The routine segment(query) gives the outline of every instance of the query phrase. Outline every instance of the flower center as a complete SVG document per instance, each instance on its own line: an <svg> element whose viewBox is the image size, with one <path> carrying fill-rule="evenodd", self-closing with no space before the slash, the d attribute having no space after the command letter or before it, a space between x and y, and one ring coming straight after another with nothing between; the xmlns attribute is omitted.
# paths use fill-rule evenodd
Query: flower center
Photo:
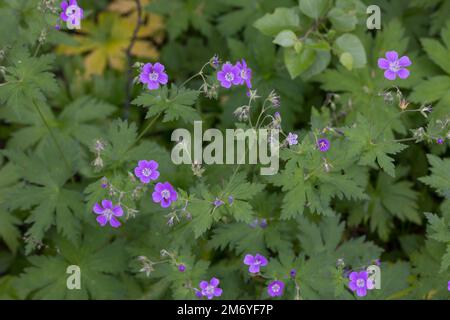
<svg viewBox="0 0 450 320"><path fill-rule="evenodd" d="M150 176L152 172L150 169L146 168L145 167L142 171L142 174L146 177Z"/></svg>
<svg viewBox="0 0 450 320"><path fill-rule="evenodd" d="M77 14L78 12L78 7L74 5L70 5L72 6L68 6L65 13L67 16L71 16Z"/></svg>
<svg viewBox="0 0 450 320"><path fill-rule="evenodd" d="M213 294L214 292L215 287L210 285L208 285L205 291L206 291L207 294Z"/></svg>
<svg viewBox="0 0 450 320"><path fill-rule="evenodd" d="M113 214L112 210L110 209L105 209L102 214L102 215L106 217L108 221L110 220Z"/></svg>
<svg viewBox="0 0 450 320"><path fill-rule="evenodd" d="M165 199L168 199L170 197L170 193L169 190L166 189L161 192L161 196Z"/></svg>
<svg viewBox="0 0 450 320"><path fill-rule="evenodd" d="M226 73L225 78L227 81L233 81L234 79L234 74L230 73Z"/></svg>
<svg viewBox="0 0 450 320"><path fill-rule="evenodd" d="M280 289L280 286L278 284L274 284L272 287L272 291L275 293L278 293Z"/></svg>
<svg viewBox="0 0 450 320"><path fill-rule="evenodd" d="M399 62L398 61L394 61L394 62L389 63L389 66L390 70L396 72L400 70Z"/></svg>
<svg viewBox="0 0 450 320"><path fill-rule="evenodd" d="M357 287L361 288L364 287L365 287L365 280L363 279L358 279L356 282Z"/></svg>
<svg viewBox="0 0 450 320"><path fill-rule="evenodd" d="M152 81L157 81L159 76L158 73L154 72L153 72L149 74L149 79Z"/></svg>

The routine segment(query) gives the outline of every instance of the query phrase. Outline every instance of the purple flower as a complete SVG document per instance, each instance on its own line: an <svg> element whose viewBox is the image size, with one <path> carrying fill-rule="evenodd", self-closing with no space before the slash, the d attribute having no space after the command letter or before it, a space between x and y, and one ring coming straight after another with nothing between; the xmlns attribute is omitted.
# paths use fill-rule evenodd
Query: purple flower
<svg viewBox="0 0 450 320"><path fill-rule="evenodd" d="M450 281L448 281L448 291L450 291Z"/></svg>
<svg viewBox="0 0 450 320"><path fill-rule="evenodd" d="M157 180L160 174L158 170L157 172L158 164L156 161L152 160L149 161L145 160L140 160L139 162L138 160L138 165L134 170L135 175L139 178L142 183L147 184L152 180Z"/></svg>
<svg viewBox="0 0 450 320"><path fill-rule="evenodd" d="M327 152L330 147L330 143L327 139L323 138L324 139L319 139L317 143L317 146L321 152Z"/></svg>
<svg viewBox="0 0 450 320"><path fill-rule="evenodd" d="M389 80L395 80L397 76L402 79L408 78L410 73L406 68L412 64L408 56L402 56L399 60L397 51L390 51L386 53L386 59L382 58L378 59L378 65L380 69L386 70L384 73L385 78Z"/></svg>
<svg viewBox="0 0 450 320"><path fill-rule="evenodd" d="M241 79L240 84L241 85L245 83L248 89L251 89L252 87L251 81L252 75L252 70L249 68L248 67L245 60L243 59L242 58L241 62L237 62L236 67L238 67L240 72L239 74Z"/></svg>
<svg viewBox="0 0 450 320"><path fill-rule="evenodd" d="M216 208L222 206L224 203L222 200L217 197L216 197L215 201L213 203Z"/></svg>
<svg viewBox="0 0 450 320"><path fill-rule="evenodd" d="M65 21L69 21L69 19L71 23L75 25L79 20L83 18L84 13L82 8L78 6L77 1L75 0L71 0L67 1L62 1L60 5L62 11L60 15L61 20Z"/></svg>
<svg viewBox="0 0 450 320"><path fill-rule="evenodd" d="M268 224L266 219L264 218L262 218L259 224L260 227L262 228L266 228Z"/></svg>
<svg viewBox="0 0 450 320"><path fill-rule="evenodd" d="M252 273L259 273L260 271L260 267L265 266L269 263L268 262L267 259L263 256L257 253L255 256L253 256L249 254L246 255L244 259L244 264L249 266L248 272Z"/></svg>
<svg viewBox="0 0 450 320"><path fill-rule="evenodd" d="M240 70L237 66L233 66L231 63L227 62L222 66L222 70L218 72L217 77L217 79L221 82L221 86L225 88L229 88L233 85L238 85L241 83Z"/></svg>
<svg viewBox="0 0 450 320"><path fill-rule="evenodd" d="M230 195L228 198L228 202L230 205L233 204L234 199L233 196Z"/></svg>
<svg viewBox="0 0 450 320"><path fill-rule="evenodd" d="M215 54L212 58L211 61L211 65L214 69L218 69L218 68L220 64L219 58L218 55Z"/></svg>
<svg viewBox="0 0 450 320"><path fill-rule="evenodd" d="M142 69L140 76L140 83L147 84L148 90L154 90L159 88L160 84L165 85L168 81L168 75L164 72L165 66L158 62L153 65L150 63L145 64Z"/></svg>
<svg viewBox="0 0 450 320"><path fill-rule="evenodd" d="M360 272L351 272L349 276L349 288L354 292L356 291L357 296L362 297L367 295L367 289L371 290L374 286L371 279L368 278L368 274L365 270Z"/></svg>
<svg viewBox="0 0 450 320"><path fill-rule="evenodd" d="M249 225L251 228L256 228L258 226L259 222L259 221L256 217L256 219L252 221Z"/></svg>
<svg viewBox="0 0 450 320"><path fill-rule="evenodd" d="M290 146L299 144L298 143L298 135L290 132L287 137L286 139L289 145Z"/></svg>
<svg viewBox="0 0 450 320"><path fill-rule="evenodd" d="M152 194L152 198L155 203L159 203L160 202L162 207L165 208L169 207L171 203L172 202L176 201L178 197L177 193L173 187L169 182L165 182L163 183L157 183L155 186L154 192Z"/></svg>
<svg viewBox="0 0 450 320"><path fill-rule="evenodd" d="M220 281L216 278L213 277L210 281L209 283L206 281L201 281L199 285L201 292L202 296L206 296L208 299L212 299L213 297L217 297L222 295L222 289L218 287Z"/></svg>
<svg viewBox="0 0 450 320"><path fill-rule="evenodd" d="M437 141L438 144L444 144L444 140L442 138L438 138Z"/></svg>
<svg viewBox="0 0 450 320"><path fill-rule="evenodd" d="M277 281L272 281L268 286L267 291L269 295L269 296L274 297L283 295L284 287L285 286L283 282L281 281L275 280Z"/></svg>
<svg viewBox="0 0 450 320"><path fill-rule="evenodd" d="M296 277L297 273L296 269L291 269L290 274L291 277L294 278Z"/></svg>
<svg viewBox="0 0 450 320"><path fill-rule="evenodd" d="M184 264L180 264L178 267L178 269L180 272L184 272L186 269L186 268Z"/></svg>
<svg viewBox="0 0 450 320"><path fill-rule="evenodd" d="M105 226L109 222L113 228L117 228L121 226L121 224L117 218L123 215L123 211L120 205L114 206L110 200L103 199L100 206L97 202L93 207L93 212L98 215L96 219L101 226Z"/></svg>

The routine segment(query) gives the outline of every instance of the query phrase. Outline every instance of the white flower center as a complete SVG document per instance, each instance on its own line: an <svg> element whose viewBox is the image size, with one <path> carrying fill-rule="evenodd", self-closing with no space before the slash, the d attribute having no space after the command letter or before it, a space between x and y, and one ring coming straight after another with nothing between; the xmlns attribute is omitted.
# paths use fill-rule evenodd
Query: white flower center
<svg viewBox="0 0 450 320"><path fill-rule="evenodd" d="M110 209L105 209L102 214L102 215L106 217L108 221L110 220L113 214L113 211Z"/></svg>
<svg viewBox="0 0 450 320"><path fill-rule="evenodd" d="M170 197L170 193L169 190L166 189L161 192L161 196L165 199L168 199Z"/></svg>
<svg viewBox="0 0 450 320"><path fill-rule="evenodd" d="M364 287L365 287L365 280L363 279L358 279L356 282L357 287L361 288Z"/></svg>
<svg viewBox="0 0 450 320"><path fill-rule="evenodd" d="M69 5L71 6L68 6L65 12L65 13L67 16L71 16L74 15L79 14L79 9L78 7L74 5Z"/></svg>
<svg viewBox="0 0 450 320"><path fill-rule="evenodd" d="M158 73L154 72L153 72L149 74L149 79L152 81L157 81L159 77Z"/></svg>
<svg viewBox="0 0 450 320"><path fill-rule="evenodd" d="M400 70L402 68L399 66L399 62L397 61L393 61L395 62L390 62L389 65L389 69L392 71L396 72Z"/></svg>
<svg viewBox="0 0 450 320"><path fill-rule="evenodd" d="M210 285L208 285L206 289L205 288L206 293L212 295L210 294L214 294L214 291L215 287Z"/></svg>
<svg viewBox="0 0 450 320"><path fill-rule="evenodd" d="M230 73L226 73L225 78L227 81L233 81L234 79L234 74Z"/></svg>
<svg viewBox="0 0 450 320"><path fill-rule="evenodd" d="M150 176L152 172L151 169L147 168L145 168L142 170L142 174L146 177L149 177Z"/></svg>
<svg viewBox="0 0 450 320"><path fill-rule="evenodd" d="M280 290L280 286L277 284L276 284L272 286L272 290L274 293L278 293Z"/></svg>

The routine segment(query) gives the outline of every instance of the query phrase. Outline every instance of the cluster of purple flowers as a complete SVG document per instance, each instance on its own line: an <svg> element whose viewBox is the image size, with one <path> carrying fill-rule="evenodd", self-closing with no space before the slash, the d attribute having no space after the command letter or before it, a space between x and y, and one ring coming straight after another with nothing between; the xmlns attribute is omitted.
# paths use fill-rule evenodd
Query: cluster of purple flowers
<svg viewBox="0 0 450 320"><path fill-rule="evenodd" d="M229 62L223 64L222 68L217 74L217 80L220 82L221 86L228 89L233 85L241 85L245 84L249 90L252 88L251 80L252 78L252 71L247 65L246 61L243 59L234 65Z"/></svg>

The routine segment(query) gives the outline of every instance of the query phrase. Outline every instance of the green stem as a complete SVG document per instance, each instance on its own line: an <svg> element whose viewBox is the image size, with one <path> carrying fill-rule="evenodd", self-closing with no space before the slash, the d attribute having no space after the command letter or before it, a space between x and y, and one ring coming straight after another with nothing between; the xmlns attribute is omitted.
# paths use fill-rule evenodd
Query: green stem
<svg viewBox="0 0 450 320"><path fill-rule="evenodd" d="M136 143L143 137L156 121L161 115L161 113L160 113L155 117L153 119L145 128L139 135L137 138L135 143Z"/></svg>

